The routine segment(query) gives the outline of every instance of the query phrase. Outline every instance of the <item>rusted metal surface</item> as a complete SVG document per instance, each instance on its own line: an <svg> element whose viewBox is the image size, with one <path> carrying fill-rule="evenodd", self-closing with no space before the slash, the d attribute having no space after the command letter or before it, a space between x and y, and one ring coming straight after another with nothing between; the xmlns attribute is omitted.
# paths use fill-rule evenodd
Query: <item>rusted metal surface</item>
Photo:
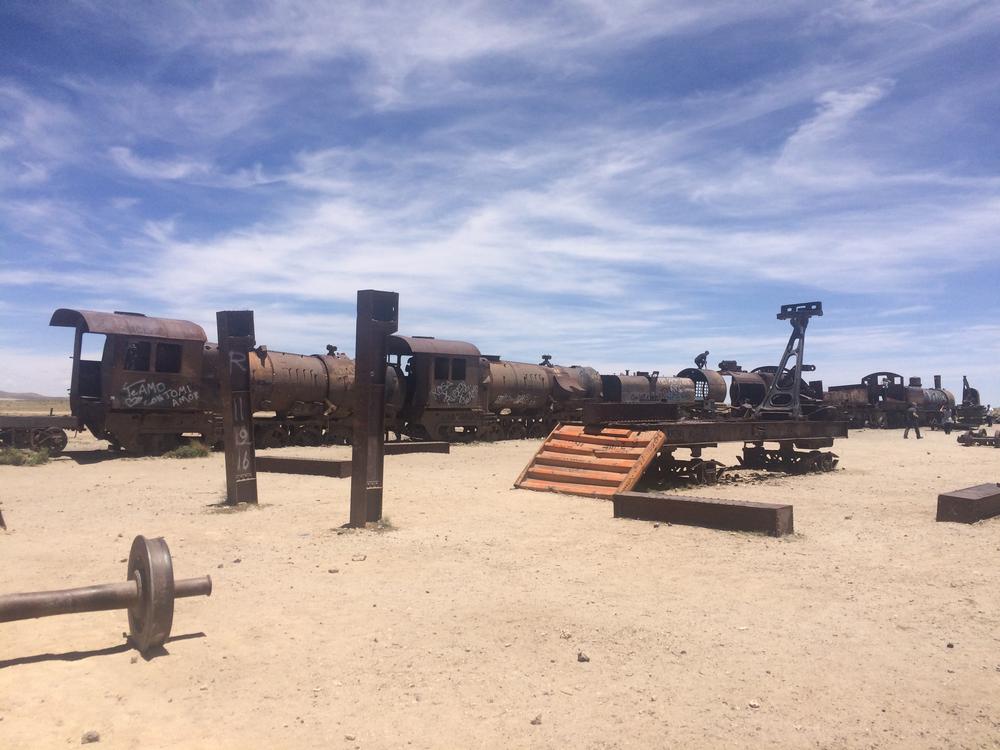
<svg viewBox="0 0 1000 750"><path fill-rule="evenodd" d="M255 410L276 412L294 417L313 416L336 413L341 417L350 417L353 406L354 362L346 358L326 355L305 355L265 350L262 346L250 357L253 401Z"/></svg>
<svg viewBox="0 0 1000 750"><path fill-rule="evenodd" d="M766 395L770 378L765 379L764 375L760 373L742 372L731 372L730 402L733 407L742 407L746 405L755 407L762 403Z"/></svg>
<svg viewBox="0 0 1000 750"><path fill-rule="evenodd" d="M222 403L227 491L227 504L258 502L251 397L251 371L250 356L255 343L253 311L218 311L217 316L219 343L218 377Z"/></svg>
<svg viewBox="0 0 1000 750"><path fill-rule="evenodd" d="M384 414L386 375L386 360L390 336L398 329L398 312L399 294L392 292L369 290L359 290L357 296L356 346L356 371L355 376L356 406L354 415L352 457L353 468L351 489L350 526L364 527L367 522L378 521L382 516L384 448ZM412 340L406 342L412 351Z"/></svg>
<svg viewBox="0 0 1000 750"><path fill-rule="evenodd" d="M970 523L1000 515L1000 483L989 483L940 494L938 498L936 521L943 522Z"/></svg>
<svg viewBox="0 0 1000 750"><path fill-rule="evenodd" d="M519 476L514 486L519 488L585 496L608 498L615 493L632 489L662 446L662 434L656 431L645 432L626 429L609 428L597 431L588 431L581 425L558 425Z"/></svg>
<svg viewBox="0 0 1000 750"><path fill-rule="evenodd" d="M168 639L172 625L175 598L211 595L212 583L210 576L175 581L169 548L163 538L146 538L140 535L132 542L127 569L127 580L123 582L52 591L23 593L0 596L0 623L74 613L127 609L130 629L129 640L139 650L144 653L162 646Z"/></svg>
<svg viewBox="0 0 1000 750"><path fill-rule="evenodd" d="M635 423L623 424L634 429L657 429L664 433L666 445L680 446L727 442L780 441L821 438L846 438L848 434L847 422L790 420L782 421L693 420L684 422L656 422L644 420Z"/></svg>
<svg viewBox="0 0 1000 750"><path fill-rule="evenodd" d="M450 453L450 444L446 441L399 441L395 442L389 442L384 444L384 455L398 455L422 453L437 453L446 454Z"/></svg>
<svg viewBox="0 0 1000 750"><path fill-rule="evenodd" d="M256 458L257 472L295 474L341 478L351 476L352 462L348 460L334 460L292 457L260 456Z"/></svg>
<svg viewBox="0 0 1000 750"><path fill-rule="evenodd" d="M49 326L75 327L80 332L100 334L136 336L200 342L204 343L207 339L204 329L191 321L149 317L136 313L112 313L61 308L55 311L50 320Z"/></svg>
<svg viewBox="0 0 1000 750"><path fill-rule="evenodd" d="M696 402L696 384L692 379L683 377L663 377L653 374L636 373L635 375L611 375L602 376L602 390L605 398L608 402L628 404L635 403L651 403L692 404Z"/></svg>
<svg viewBox="0 0 1000 750"><path fill-rule="evenodd" d="M584 403L582 411L582 420L584 424L591 425L635 423L650 423L677 419L679 415L679 409L677 404L662 402L639 402L625 403L611 401Z"/></svg>
<svg viewBox="0 0 1000 750"><path fill-rule="evenodd" d="M720 373L709 369L687 368L677 373L677 377L690 379L694 383L695 391L695 398L699 401L711 401L717 403L725 402L727 391L726 381Z"/></svg>
<svg viewBox="0 0 1000 750"><path fill-rule="evenodd" d="M614 513L615 518L628 518L696 526L716 529L755 532L778 536L794 533L793 506L788 504L776 504L672 495L657 493L624 492L613 495Z"/></svg>
<svg viewBox="0 0 1000 750"><path fill-rule="evenodd" d="M393 355L434 354L452 356L466 356L481 357L480 350L474 345L467 342L433 338L435 337L390 335L386 347L386 354Z"/></svg>

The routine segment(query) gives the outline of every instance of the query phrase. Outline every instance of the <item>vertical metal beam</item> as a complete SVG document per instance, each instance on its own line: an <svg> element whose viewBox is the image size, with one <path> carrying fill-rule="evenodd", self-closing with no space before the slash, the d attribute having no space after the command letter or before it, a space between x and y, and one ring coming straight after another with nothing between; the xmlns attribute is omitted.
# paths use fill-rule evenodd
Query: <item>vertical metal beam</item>
<svg viewBox="0 0 1000 750"><path fill-rule="evenodd" d="M802 417L800 394L801 375L804 358L804 342L806 329L812 316L823 315L822 302L811 302L786 305L782 305L777 320L788 319L793 329L784 352L763 400L755 409L753 415L755 419L771 414L789 415L797 420ZM788 360L794 356L794 369L788 369Z"/></svg>
<svg viewBox="0 0 1000 750"><path fill-rule="evenodd" d="M350 526L363 528L367 522L380 520L382 515L384 444L384 412L386 369L387 337L398 330L398 293L373 290L359 290L357 294L357 309L355 367L355 387L356 399L353 424L352 470Z"/></svg>
<svg viewBox="0 0 1000 750"><path fill-rule="evenodd" d="M250 353L255 345L254 320L252 311L218 311L217 318L219 349L218 371L222 399L227 491L226 504L258 503L251 397Z"/></svg>

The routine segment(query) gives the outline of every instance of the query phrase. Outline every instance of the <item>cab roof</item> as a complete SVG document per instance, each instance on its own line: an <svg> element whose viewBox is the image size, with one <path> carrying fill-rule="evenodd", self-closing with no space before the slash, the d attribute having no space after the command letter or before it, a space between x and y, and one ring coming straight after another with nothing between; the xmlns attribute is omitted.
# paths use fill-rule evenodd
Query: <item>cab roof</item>
<svg viewBox="0 0 1000 750"><path fill-rule="evenodd" d="M60 308L53 313L50 322L50 326L76 327L80 332L100 334L138 336L205 343L207 339L204 329L193 322L182 320L148 317L140 313L106 312Z"/></svg>

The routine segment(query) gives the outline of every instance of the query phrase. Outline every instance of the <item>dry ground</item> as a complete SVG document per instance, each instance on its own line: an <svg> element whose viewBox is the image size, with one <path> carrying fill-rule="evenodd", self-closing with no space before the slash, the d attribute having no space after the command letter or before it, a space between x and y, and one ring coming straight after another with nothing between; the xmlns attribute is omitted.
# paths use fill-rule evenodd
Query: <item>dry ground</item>
<svg viewBox="0 0 1000 750"><path fill-rule="evenodd" d="M57 415L70 415L69 398L36 399L28 400L0 398L0 414L12 414L16 415L27 414L49 414L50 410Z"/></svg>
<svg viewBox="0 0 1000 750"><path fill-rule="evenodd" d="M10 531L0 533L0 591L37 590L121 579L132 535L165 535L179 576L211 574L216 586L212 598L179 600L168 653L146 661L121 645L125 613L106 612L0 625L0 748L75 747L88 729L101 733L101 747L448 748L471 747L604 748L655 747L1000 748L1000 518L970 526L934 523L936 493L1000 479L1000 450L961 447L940 433L904 442L899 432L861 432L838 445L843 467L834 473L719 486L699 494L794 502L797 535L783 539L615 519L606 501L513 490L510 484L537 447L537 441L456 447L450 456L416 455L387 458L385 509L396 531L340 531L348 515L349 480L261 475L259 509L222 513L214 506L224 494L223 459L120 459L80 463L65 457L41 467L0 467L0 500ZM347 449L284 449L289 454L346 456ZM98 445L77 437L70 449Z"/></svg>

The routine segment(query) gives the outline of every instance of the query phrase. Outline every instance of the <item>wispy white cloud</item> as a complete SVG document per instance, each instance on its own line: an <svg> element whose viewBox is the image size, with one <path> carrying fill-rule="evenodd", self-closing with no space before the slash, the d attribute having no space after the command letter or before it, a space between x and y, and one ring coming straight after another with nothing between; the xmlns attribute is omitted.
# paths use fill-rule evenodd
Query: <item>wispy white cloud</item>
<svg viewBox="0 0 1000 750"><path fill-rule="evenodd" d="M212 322L212 309L254 306L277 346L312 348L353 339L348 319L355 289L375 286L399 290L409 324L425 333L474 339L505 354L534 358L557 342L568 357L618 367L683 362L705 346L764 358L783 337L739 316L760 290L886 299L890 309L870 316L894 320L945 310L960 274L996 274L1000 179L991 168L921 155L938 143L955 112L968 113L995 85L995 74L983 68L939 92L913 85L918 67L976 40L999 14L994 3L848 1L822 7L792 0L759 6L731 0L698 4L570 0L542 5L361 3L260 2L252 6L168 4L147 7L84 5L42 23L87 34L101 19L143 53L136 70L61 69L44 88L11 79L0 84L0 190L9 191L0 216L14 244L0 247L0 288L91 299L121 295L132 308ZM754 36L766 54L748 54L747 70L725 70L713 79L675 60L724 34ZM830 351L850 352L849 340L827 337Z"/></svg>

